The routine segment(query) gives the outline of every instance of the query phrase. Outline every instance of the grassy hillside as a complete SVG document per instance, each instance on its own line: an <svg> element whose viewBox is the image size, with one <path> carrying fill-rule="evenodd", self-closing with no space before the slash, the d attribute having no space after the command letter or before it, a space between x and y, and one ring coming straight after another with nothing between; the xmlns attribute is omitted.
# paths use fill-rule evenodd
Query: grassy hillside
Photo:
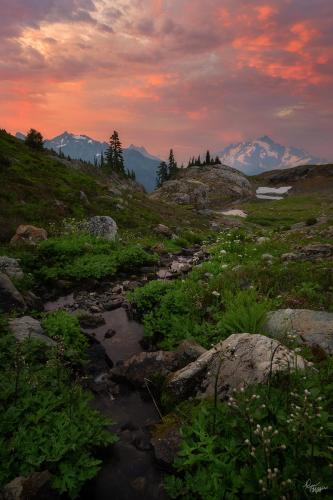
<svg viewBox="0 0 333 500"><path fill-rule="evenodd" d="M75 161L63 160L47 151L41 152L33 151L21 141L2 130L0 136L0 240L5 242L12 236L19 224L31 224L48 228L48 223L59 222L65 218L72 217L80 219L90 215L109 215L115 218L120 228L142 235L150 233L152 226L162 221L175 227L203 227L204 223L190 212L186 212L183 208L172 208L161 202L149 200L145 194L134 188L132 184L118 177L106 178L96 169ZM87 195L88 203L80 197L81 190Z"/></svg>

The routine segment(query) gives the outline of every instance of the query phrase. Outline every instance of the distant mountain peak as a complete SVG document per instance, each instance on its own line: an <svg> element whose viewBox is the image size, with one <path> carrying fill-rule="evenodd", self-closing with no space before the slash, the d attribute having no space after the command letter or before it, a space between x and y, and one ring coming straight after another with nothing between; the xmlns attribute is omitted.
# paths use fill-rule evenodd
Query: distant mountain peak
<svg viewBox="0 0 333 500"><path fill-rule="evenodd" d="M108 143L99 141L83 134L76 134L66 131L50 140L45 141L45 147L69 156L74 159L80 159L92 162L96 161L100 162L101 156L108 147ZM147 191L152 191L156 184L156 174L160 159L148 153L146 149L142 146L139 147L132 144L129 148L124 148L124 160L126 168L135 172L137 180L145 187Z"/></svg>
<svg viewBox="0 0 333 500"><path fill-rule="evenodd" d="M237 169L248 175L254 175L262 172L293 167L300 165L313 164L319 164L328 163L324 160L313 156L307 152L297 148L284 146L276 142L266 134L253 140L242 142L228 146L223 150L217 153L222 163Z"/></svg>
<svg viewBox="0 0 333 500"><path fill-rule="evenodd" d="M137 146L133 144L130 144L127 149L130 150L138 151L139 152L144 156L151 159L158 161L162 161L156 156L152 155L147 151L145 147L141 146Z"/></svg>

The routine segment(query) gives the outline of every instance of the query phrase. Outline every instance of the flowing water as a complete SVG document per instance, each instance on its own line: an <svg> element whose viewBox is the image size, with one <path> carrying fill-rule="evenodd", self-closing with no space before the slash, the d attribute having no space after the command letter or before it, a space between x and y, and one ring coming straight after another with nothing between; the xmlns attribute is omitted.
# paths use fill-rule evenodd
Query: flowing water
<svg viewBox="0 0 333 500"><path fill-rule="evenodd" d="M132 500L140 499L151 500L167 498L163 490L163 473L156 464L150 444L150 433L152 428L160 419L155 407L148 393L141 392L123 384L118 384L109 391L95 391L93 405L105 416L111 418L114 423L111 430L119 436L119 441L104 453L102 468L96 477L86 485L80 496L82 500ZM137 322L130 319L125 308L120 307L112 311L108 311L101 313L106 323L95 328L85 328L84 331L92 338L96 339L114 365L143 350L140 342L143 337L143 326ZM48 312L71 307L75 300L73 293L46 304L44 308ZM98 358L94 372L94 380L97 385L104 380L108 367ZM91 363L94 363L95 344L91 349ZM111 337L105 335L109 330L113 331Z"/></svg>

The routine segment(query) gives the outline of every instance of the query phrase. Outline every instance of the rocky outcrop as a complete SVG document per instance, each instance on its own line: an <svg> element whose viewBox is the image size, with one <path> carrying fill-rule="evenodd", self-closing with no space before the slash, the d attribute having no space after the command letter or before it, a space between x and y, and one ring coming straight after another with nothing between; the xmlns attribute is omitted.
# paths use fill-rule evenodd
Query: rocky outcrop
<svg viewBox="0 0 333 500"><path fill-rule="evenodd" d="M266 383L270 376L282 371L305 368L306 363L304 359L275 340L258 334L234 334L204 353L195 361L169 376L167 382L168 389L176 399L181 400L190 396L195 396L201 398L207 398L214 397L215 389L220 400L226 398L234 389L238 390L252 384Z"/></svg>
<svg viewBox="0 0 333 500"><path fill-rule="evenodd" d="M333 245L329 244L319 243L317 244L313 244L300 248L294 252L286 253L281 256L281 259L286 262L288 261L301 260L314 260L326 258L333 258Z"/></svg>
<svg viewBox="0 0 333 500"><path fill-rule="evenodd" d="M9 278L22 279L24 275L18 260L16 259L5 256L0 256L0 272L6 274Z"/></svg>
<svg viewBox="0 0 333 500"><path fill-rule="evenodd" d="M0 311L5 312L9 312L15 309L24 310L26 309L26 304L22 296L6 274L0 272Z"/></svg>
<svg viewBox="0 0 333 500"><path fill-rule="evenodd" d="M156 378L161 379L165 378L166 376L198 358L206 350L194 341L184 341L178 348L176 352L163 351L143 352L136 354L117 366L112 370L112 374L115 378L131 384L136 387L145 388L147 380L153 382Z"/></svg>
<svg viewBox="0 0 333 500"><path fill-rule="evenodd" d="M157 433L153 436L151 440L151 444L153 448L155 459L159 465L171 468L181 445L181 437L179 428L175 425L161 431L157 427Z"/></svg>
<svg viewBox="0 0 333 500"><path fill-rule="evenodd" d="M15 234L12 238L10 242L11 245L24 245L35 246L42 241L47 240L47 233L45 229L36 227L31 225L20 225L17 229Z"/></svg>
<svg viewBox="0 0 333 500"><path fill-rule="evenodd" d="M32 339L37 340L49 346L54 346L57 344L53 340L45 335L42 327L39 321L29 316L22 316L24 317L14 319L9 322L10 329L18 342L22 342L27 339Z"/></svg>
<svg viewBox="0 0 333 500"><path fill-rule="evenodd" d="M288 340L289 336L294 336L294 340L300 344L304 344L310 347L315 351L319 349L329 354L333 354L333 313L322 311L315 311L303 309L282 309L270 313L267 321L262 330L268 335L279 340Z"/></svg>
<svg viewBox="0 0 333 500"><path fill-rule="evenodd" d="M100 237L105 239L111 241L115 240L117 233L118 228L116 223L112 217L108 216L93 216L88 221L84 222L80 225L80 229L94 236Z"/></svg>
<svg viewBox="0 0 333 500"><path fill-rule="evenodd" d="M236 170L224 165L213 165L201 167L193 167L179 171L177 179L165 182L162 187L155 191L151 196L154 199L160 199L168 202L180 204L189 204L193 205L198 209L205 209L210 206L218 206L228 201L249 197L254 194L254 190L249 180L242 174Z"/></svg>

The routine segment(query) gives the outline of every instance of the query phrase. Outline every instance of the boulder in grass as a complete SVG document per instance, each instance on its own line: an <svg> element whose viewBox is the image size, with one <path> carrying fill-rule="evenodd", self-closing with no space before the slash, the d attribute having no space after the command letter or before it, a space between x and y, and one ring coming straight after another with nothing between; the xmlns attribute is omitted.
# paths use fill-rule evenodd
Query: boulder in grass
<svg viewBox="0 0 333 500"><path fill-rule="evenodd" d="M0 272L2 272L8 276L10 278L21 279L25 276L22 270L18 260L17 259L5 256L0 256Z"/></svg>
<svg viewBox="0 0 333 500"><path fill-rule="evenodd" d="M167 237L171 237L172 235L173 234L171 229L167 226L163 224L159 224L154 228L154 232L159 235L162 235Z"/></svg>
<svg viewBox="0 0 333 500"><path fill-rule="evenodd" d="M93 216L89 220L84 222L80 225L80 229L88 233L93 236L100 237L113 242L116 238L118 229L116 223L112 217L108 216Z"/></svg>
<svg viewBox="0 0 333 500"><path fill-rule="evenodd" d="M22 245L35 246L42 241L47 240L47 233L45 229L36 227L31 225L20 225L17 229L15 234L12 238L10 242L11 245L16 246Z"/></svg>
<svg viewBox="0 0 333 500"><path fill-rule="evenodd" d="M167 388L176 399L180 400L192 396L200 398L212 398L217 390L218 399L226 399L234 390L239 390L247 386L260 383L267 383L270 377L280 372L297 369L304 369L308 363L301 357L281 344L276 340L257 334L242 333L232 335L201 355L198 359L169 376L167 382Z"/></svg>
<svg viewBox="0 0 333 500"><path fill-rule="evenodd" d="M32 339L37 340L49 346L55 346L56 342L44 334L44 331L39 321L29 316L22 316L24 317L14 319L9 322L9 326L15 337L18 342L22 342L28 339Z"/></svg>
<svg viewBox="0 0 333 500"><path fill-rule="evenodd" d="M279 340L286 340L288 335L294 335L296 340L299 344L309 346L315 353L319 350L324 351L326 354L333 355L333 313L322 311L316 311L304 309L280 309L269 314L268 319L262 330L268 335Z"/></svg>
<svg viewBox="0 0 333 500"><path fill-rule="evenodd" d="M16 288L8 276L0 271L0 312L9 312L15 309L24 311L26 308L26 304L20 292Z"/></svg>

